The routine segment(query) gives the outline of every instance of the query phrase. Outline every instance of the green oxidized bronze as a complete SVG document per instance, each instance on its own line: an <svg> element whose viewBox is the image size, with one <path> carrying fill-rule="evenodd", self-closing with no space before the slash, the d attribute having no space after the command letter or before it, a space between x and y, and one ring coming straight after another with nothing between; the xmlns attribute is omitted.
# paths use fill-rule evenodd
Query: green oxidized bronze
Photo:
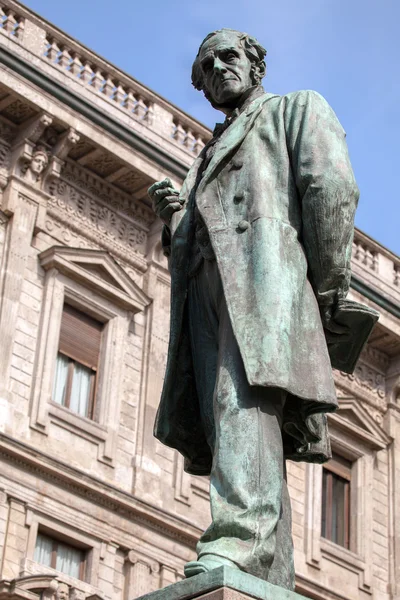
<svg viewBox="0 0 400 600"><path fill-rule="evenodd" d="M210 34L202 43L193 66L192 82L226 118L190 169L180 194L167 179L149 188L156 212L164 222L163 243L171 274L171 333L165 381L155 427L155 437L184 455L186 472L210 476L212 523L197 544L198 560L185 565L186 577L227 565L289 589L294 589L294 576L290 505L286 482L285 459L322 463L331 456L325 413L336 410L337 402L331 365L351 372L377 316L373 311L345 299L349 288L354 216L359 194L349 160L344 131L327 102L314 91L302 91L282 96L265 92L260 83L265 73L265 50L253 37L227 28Z"/></svg>

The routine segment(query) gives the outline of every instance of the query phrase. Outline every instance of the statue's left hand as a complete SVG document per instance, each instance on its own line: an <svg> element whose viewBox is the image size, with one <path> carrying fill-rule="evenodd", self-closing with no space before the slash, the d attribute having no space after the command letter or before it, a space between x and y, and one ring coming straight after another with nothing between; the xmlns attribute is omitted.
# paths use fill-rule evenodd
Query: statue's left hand
<svg viewBox="0 0 400 600"><path fill-rule="evenodd" d="M322 322L325 332L325 336L328 343L334 343L338 342L345 341L349 338L349 333L350 333L348 328L335 322L333 318L334 307L333 305L329 305L320 307L321 318Z"/></svg>

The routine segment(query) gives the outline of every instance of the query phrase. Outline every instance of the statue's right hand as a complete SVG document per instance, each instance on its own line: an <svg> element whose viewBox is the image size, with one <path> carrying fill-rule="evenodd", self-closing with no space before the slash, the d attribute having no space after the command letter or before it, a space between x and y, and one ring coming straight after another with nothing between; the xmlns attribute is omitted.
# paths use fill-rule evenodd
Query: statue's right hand
<svg viewBox="0 0 400 600"><path fill-rule="evenodd" d="M183 202L179 200L179 191L174 188L171 179L167 178L162 181L154 183L148 190L148 194L153 203L153 209L156 213L166 225L170 225L172 215L176 212L182 209Z"/></svg>

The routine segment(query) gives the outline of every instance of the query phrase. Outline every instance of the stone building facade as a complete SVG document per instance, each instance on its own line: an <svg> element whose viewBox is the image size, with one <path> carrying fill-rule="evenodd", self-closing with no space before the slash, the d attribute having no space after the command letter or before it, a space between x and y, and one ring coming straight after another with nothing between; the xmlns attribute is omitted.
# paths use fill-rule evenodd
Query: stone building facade
<svg viewBox="0 0 400 600"><path fill-rule="evenodd" d="M182 579L184 562L193 559L195 543L209 519L207 479L186 475L180 455L156 442L151 433L161 389L167 349L170 287L168 270L160 246L161 224L155 219L145 192L150 184L167 176L179 187L191 163L211 134L199 123L20 4L11 0L0 0L0 590L0 599L129 600ZM340 410L329 418L335 459L325 467L288 463L288 473L293 512L293 528L298 592L316 600L400 600L400 259L359 231L355 232L351 297L379 310L381 316L353 376L335 372Z"/></svg>

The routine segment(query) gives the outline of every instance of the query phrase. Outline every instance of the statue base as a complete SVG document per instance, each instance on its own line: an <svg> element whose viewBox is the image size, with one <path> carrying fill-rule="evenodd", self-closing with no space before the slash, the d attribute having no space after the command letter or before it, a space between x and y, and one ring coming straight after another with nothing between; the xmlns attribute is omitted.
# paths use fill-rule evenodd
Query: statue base
<svg viewBox="0 0 400 600"><path fill-rule="evenodd" d="M190 600L194 599L201 600L306 600L303 596L266 582L244 572L224 566L222 566L209 572L184 580L143 596L137 600Z"/></svg>

